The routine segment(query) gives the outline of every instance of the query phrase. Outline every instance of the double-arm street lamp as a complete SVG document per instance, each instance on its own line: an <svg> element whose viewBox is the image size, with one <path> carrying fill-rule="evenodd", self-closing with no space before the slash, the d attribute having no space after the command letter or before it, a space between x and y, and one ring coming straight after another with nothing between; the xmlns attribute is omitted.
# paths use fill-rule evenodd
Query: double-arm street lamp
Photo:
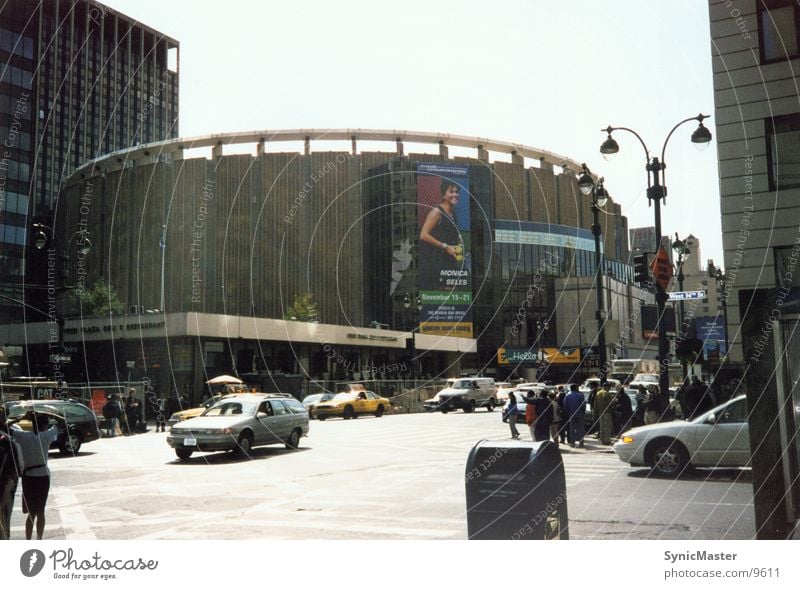
<svg viewBox="0 0 800 589"><path fill-rule="evenodd" d="M708 277L715 279L717 286L717 292L720 293L719 298L723 310L724 332L725 353L726 357L729 353L728 345L728 325L727 302L728 287L727 280L727 275L719 268L715 268L710 261L708 269Z"/></svg>
<svg viewBox="0 0 800 589"><path fill-rule="evenodd" d="M605 156L610 156L619 152L619 147L611 133L615 131L626 131L632 134L637 138L644 149L646 157L646 169L648 173L647 197L650 202L655 204L655 252L659 252L662 237L661 228L661 201L665 199L667 194L664 177L665 164L664 159L667 145L672 135L678 127L691 121L698 121L699 125L691 135L691 142L698 145L708 144L711 140L711 133L703 124L703 119L710 118L706 115L700 114L694 117L686 118L675 125L667 136L662 147L660 159L655 156L651 158L649 150L640 135L635 131L626 127L615 127L609 126L601 131L608 133L607 139L601 144L600 152ZM669 385L669 379L667 362L668 344L664 320L667 297L666 289L656 280L656 298L658 317L658 342L659 384L662 414L668 405Z"/></svg>
<svg viewBox="0 0 800 589"><path fill-rule="evenodd" d="M578 185L582 194L586 196L591 195L591 208L593 216L592 233L594 237L595 280L596 302L596 317L598 325L598 338L600 370L599 374L601 385L605 385L608 371L605 329L606 314L604 302L603 275L603 258L600 245L600 239L602 232L599 220L600 209L607 203L608 195L604 187L604 180L601 176L596 182L587 166L583 163L583 171L578 180Z"/></svg>
<svg viewBox="0 0 800 589"><path fill-rule="evenodd" d="M683 271L684 257L689 255L691 251L687 245L685 240L681 240L676 231L675 236L675 240L672 244L672 249L678 256L676 264L678 272L677 277L679 291L684 292L684 275ZM682 297L679 302L680 318L678 333L685 334L685 328L683 324L685 319L685 303ZM682 377L685 379L687 375L687 368L685 360L681 360L682 370Z"/></svg>
<svg viewBox="0 0 800 589"><path fill-rule="evenodd" d="M416 356L416 350L415 335L419 328L419 325L417 325L411 329L411 346L410 350L411 356L411 377L415 387L417 376L417 372L416 365L417 361ZM417 312L415 316L418 321L419 313L423 307L421 298L416 295L413 307ZM403 305L406 310L412 309L412 298L408 293L404 295L403 301Z"/></svg>
<svg viewBox="0 0 800 589"><path fill-rule="evenodd" d="M41 223L33 223L32 227L34 231L32 240L34 247L38 250L50 249L55 245L60 255L61 268L56 270L56 282L54 290L58 299L55 305L58 334L58 355L64 355L64 295L67 290L75 288L66 284L69 278L70 247L74 238L78 254L85 257L90 251L92 246L89 238L90 234L87 230L83 229L74 232L66 241L66 247L62 247L61 243L53 229ZM48 283L47 287L49 292L51 287Z"/></svg>

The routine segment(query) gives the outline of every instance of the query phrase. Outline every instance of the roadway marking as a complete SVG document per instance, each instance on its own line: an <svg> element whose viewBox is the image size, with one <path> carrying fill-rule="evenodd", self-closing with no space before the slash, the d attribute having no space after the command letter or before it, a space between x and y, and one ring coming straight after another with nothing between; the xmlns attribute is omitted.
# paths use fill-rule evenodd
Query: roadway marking
<svg viewBox="0 0 800 589"><path fill-rule="evenodd" d="M55 485L51 487L50 494L58 510L60 518L62 523L61 527L64 531L67 540L96 540L97 538L92 529L92 527L84 512L80 502L72 489L61 487Z"/></svg>

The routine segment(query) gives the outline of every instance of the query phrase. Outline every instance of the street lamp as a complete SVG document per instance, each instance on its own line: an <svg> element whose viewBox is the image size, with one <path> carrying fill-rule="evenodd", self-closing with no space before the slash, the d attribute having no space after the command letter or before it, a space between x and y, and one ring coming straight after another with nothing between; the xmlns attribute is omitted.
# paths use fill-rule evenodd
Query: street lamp
<svg viewBox="0 0 800 589"><path fill-rule="evenodd" d="M412 380L415 386L415 382L417 377L416 362L416 352L415 335L419 328L419 324L411 329L411 336L410 340L411 342L411 368ZM412 298L407 292L403 299L403 305L406 310L412 309ZM416 309L418 318L418 314L422 309L423 305L420 297L416 295L413 307Z"/></svg>
<svg viewBox="0 0 800 589"><path fill-rule="evenodd" d="M667 145L672 135L679 126L691 121L698 121L699 125L691 136L691 142L698 146L703 146L711 142L711 133L703 124L703 119L710 118L706 115L700 114L694 117L686 118L675 125L668 134L662 147L661 159L655 156L651 158L649 150L640 135L635 131L626 127L615 127L609 126L601 131L606 132L608 136L601 146L600 151L604 157L611 156L619 151L619 146L612 136L612 131L626 131L632 134L637 138L644 149L646 157L646 169L648 173L648 181L647 196L648 200L655 203L655 252L659 251L662 237L661 230L661 201L666 198L667 192L664 173L665 167L664 158ZM659 384L662 415L668 404L669 379L667 363L668 345L666 330L664 324L664 315L668 296L665 289L656 280L656 297L658 317L658 335Z"/></svg>
<svg viewBox="0 0 800 589"><path fill-rule="evenodd" d="M607 357L605 327L606 314L604 303L604 292L602 280L603 274L602 269L604 265L600 247L600 237L602 232L599 220L600 211L607 201L608 195L604 187L604 181L602 177L595 180L587 166L583 163L583 171L578 180L578 186L582 194L586 196L591 195L592 201L591 207L593 216L593 223L591 228L594 239L595 250L594 254L595 262L596 317L598 324L598 340L600 367L599 377L601 382L601 386L606 384L607 368Z"/></svg>
<svg viewBox="0 0 800 589"><path fill-rule="evenodd" d="M80 256L85 256L90 252L92 245L89 238L90 234L88 230L82 229L74 232L66 241L66 248L63 247L52 227L39 223L33 223L32 227L34 231L32 240L35 248L40 251L46 249L53 241L60 251L60 259L62 263L61 271L57 275L57 282L55 290L60 299L55 306L58 335L58 355L64 355L64 321L63 298L66 291L74 287L66 285L69 275L70 248L72 241L76 238L76 250Z"/></svg>
<svg viewBox="0 0 800 589"><path fill-rule="evenodd" d="M675 240L672 244L672 248L678 256L676 265L678 270L677 278L679 291L684 292L684 275L683 271L684 257L689 255L691 251L687 245L685 240L681 240L676 231L675 236ZM685 302L682 297L679 302L680 316L680 321L681 329L679 333L683 333L683 325L685 318ZM685 360L681 360L682 370L682 376L685 382L687 374L687 366Z"/></svg>

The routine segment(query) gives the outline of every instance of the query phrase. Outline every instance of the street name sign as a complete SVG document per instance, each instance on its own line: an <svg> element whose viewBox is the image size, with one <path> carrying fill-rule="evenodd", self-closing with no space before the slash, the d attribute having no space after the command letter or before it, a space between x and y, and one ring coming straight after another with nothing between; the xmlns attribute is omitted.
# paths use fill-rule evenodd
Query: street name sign
<svg viewBox="0 0 800 589"><path fill-rule="evenodd" d="M703 300L707 298L706 291L702 290L696 291L679 291L669 292L669 300L677 301L686 300Z"/></svg>

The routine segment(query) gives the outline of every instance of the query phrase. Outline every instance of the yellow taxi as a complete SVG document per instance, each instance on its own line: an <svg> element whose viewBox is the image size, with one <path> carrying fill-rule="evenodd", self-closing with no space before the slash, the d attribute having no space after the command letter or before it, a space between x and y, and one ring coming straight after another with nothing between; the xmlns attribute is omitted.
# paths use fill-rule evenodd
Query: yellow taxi
<svg viewBox="0 0 800 589"><path fill-rule="evenodd" d="M345 419L354 419L361 415L373 415L379 418L392 407L389 399L364 389L363 385L352 385L349 391L338 393L330 400L317 404L315 410L315 415L321 422L329 417L341 417Z"/></svg>
<svg viewBox="0 0 800 589"><path fill-rule="evenodd" d="M224 398L231 395L249 393L256 393L256 390L251 390L239 385L226 385L223 393L219 393L204 401L200 406L175 412L171 414L168 420L167 424L170 428L177 423L199 416L215 403Z"/></svg>

